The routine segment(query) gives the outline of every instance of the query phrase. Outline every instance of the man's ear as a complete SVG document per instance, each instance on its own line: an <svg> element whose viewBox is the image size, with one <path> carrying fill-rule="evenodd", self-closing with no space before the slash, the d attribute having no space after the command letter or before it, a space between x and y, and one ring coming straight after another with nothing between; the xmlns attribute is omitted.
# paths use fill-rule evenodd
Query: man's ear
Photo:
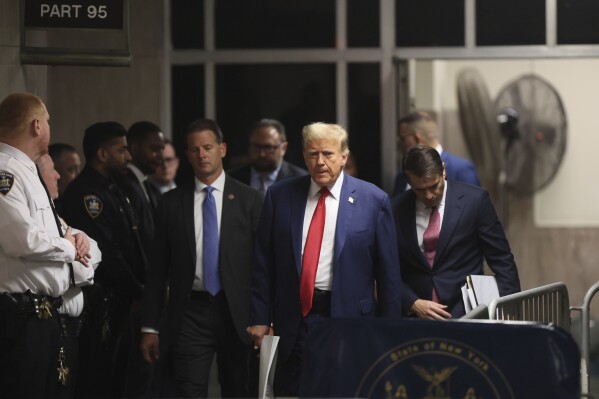
<svg viewBox="0 0 599 399"><path fill-rule="evenodd" d="M35 136L39 136L41 133L41 129L40 120L38 119L34 119L31 123L30 127L31 131Z"/></svg>
<svg viewBox="0 0 599 399"><path fill-rule="evenodd" d="M105 163L106 159L108 158L108 154L106 149L105 147L101 147L97 149L96 153L96 157L101 163Z"/></svg>

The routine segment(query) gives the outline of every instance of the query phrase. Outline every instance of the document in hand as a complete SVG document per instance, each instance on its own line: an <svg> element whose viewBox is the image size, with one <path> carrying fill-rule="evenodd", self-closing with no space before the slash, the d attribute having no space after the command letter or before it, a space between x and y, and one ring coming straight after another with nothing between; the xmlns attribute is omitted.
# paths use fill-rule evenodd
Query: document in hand
<svg viewBox="0 0 599 399"><path fill-rule="evenodd" d="M266 335L263 339L260 348L259 377L259 399L267 399L274 398L274 393L273 389L274 383L275 368L277 359L279 336L270 336Z"/></svg>
<svg viewBox="0 0 599 399"><path fill-rule="evenodd" d="M495 299L500 297L496 280L494 276L486 275L470 275L466 277L466 284L461 289L466 313L468 313L479 305L483 304L488 305Z"/></svg>

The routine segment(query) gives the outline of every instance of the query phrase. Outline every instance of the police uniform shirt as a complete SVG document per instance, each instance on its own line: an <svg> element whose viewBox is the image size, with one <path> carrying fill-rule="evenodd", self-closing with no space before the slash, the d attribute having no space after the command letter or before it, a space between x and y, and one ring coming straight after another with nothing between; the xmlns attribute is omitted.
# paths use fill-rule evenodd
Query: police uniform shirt
<svg viewBox="0 0 599 399"><path fill-rule="evenodd" d="M60 237L49 199L37 173L36 165L29 157L19 150L4 143L0 143L0 232L0 292L23 293L29 290L35 293L57 297L64 293L69 286L69 268L67 263L73 262L76 255L75 247L67 240Z"/></svg>
<svg viewBox="0 0 599 399"><path fill-rule="evenodd" d="M73 317L79 316L82 312L84 304L84 299L81 287L93 284L94 280L94 272L101 260L101 253L95 240L88 236L90 244L90 258L87 267L77 261L72 263L73 267L75 286L71 285L63 295L63 302L59 310L60 313ZM63 231L65 231L66 223L61 219ZM80 231L76 229L72 230L73 235L78 234Z"/></svg>

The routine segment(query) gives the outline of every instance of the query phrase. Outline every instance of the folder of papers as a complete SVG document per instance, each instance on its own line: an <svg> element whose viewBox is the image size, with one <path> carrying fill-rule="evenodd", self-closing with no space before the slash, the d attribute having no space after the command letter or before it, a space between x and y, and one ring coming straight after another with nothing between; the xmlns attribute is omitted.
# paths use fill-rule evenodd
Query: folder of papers
<svg viewBox="0 0 599 399"><path fill-rule="evenodd" d="M470 275L466 277L466 283L462 288L461 286L463 300L466 313L468 313L479 305L483 304L488 305L495 299L500 297L496 280L494 276L486 275Z"/></svg>
<svg viewBox="0 0 599 399"><path fill-rule="evenodd" d="M263 339L260 348L259 377L259 399L267 399L274 398L274 394L273 390L276 360L277 360L279 336L270 336L266 335Z"/></svg>

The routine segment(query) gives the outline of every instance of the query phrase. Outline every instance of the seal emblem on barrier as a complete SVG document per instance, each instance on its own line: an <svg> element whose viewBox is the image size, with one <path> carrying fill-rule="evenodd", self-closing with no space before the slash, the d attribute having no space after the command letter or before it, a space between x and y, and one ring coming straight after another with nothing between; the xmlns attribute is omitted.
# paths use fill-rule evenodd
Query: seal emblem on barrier
<svg viewBox="0 0 599 399"><path fill-rule="evenodd" d="M355 396L367 398L384 398L388 399L405 398L439 399L462 398L466 399L493 398L497 399L514 398L513 391L499 368L486 356L478 350L459 342L442 338L426 338L407 342L386 352L373 363L361 381Z"/></svg>

